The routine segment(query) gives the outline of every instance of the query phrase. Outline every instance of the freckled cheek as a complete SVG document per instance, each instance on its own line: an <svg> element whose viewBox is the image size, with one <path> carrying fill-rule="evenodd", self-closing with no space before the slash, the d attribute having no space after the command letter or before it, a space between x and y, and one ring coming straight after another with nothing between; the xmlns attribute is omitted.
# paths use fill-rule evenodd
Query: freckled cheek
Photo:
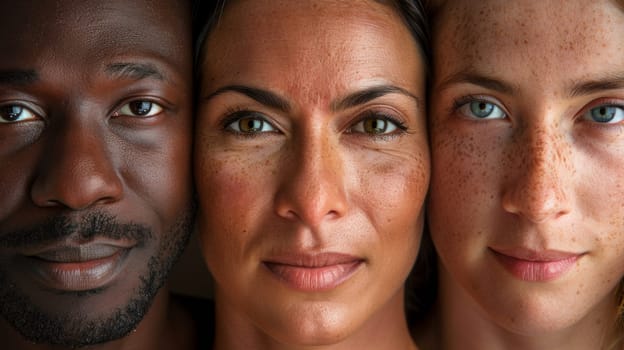
<svg viewBox="0 0 624 350"><path fill-rule="evenodd" d="M243 153L239 154L224 152L216 149L212 149L201 155L196 157L196 166L195 173L199 203L198 224L199 236L206 261L210 269L219 276L225 271L234 271L240 268L245 256L245 250L253 238L254 228L259 225L256 219L262 217L259 212L266 209L264 197L269 190L263 182L267 177L266 168L249 161L252 156Z"/></svg>
<svg viewBox="0 0 624 350"><path fill-rule="evenodd" d="M361 189L358 199L381 232L387 232L388 236L393 236L398 232L406 232L411 235L417 228L419 234L425 198L428 189L430 170L429 156L427 152L418 153L414 156L379 160L374 165L361 170L359 174Z"/></svg>
<svg viewBox="0 0 624 350"><path fill-rule="evenodd" d="M438 130L439 135L446 135L437 137L432 150L432 184L427 208L432 237L443 258L452 258L464 255L468 251L469 243L483 234L478 228L490 218L499 200L498 195L500 191L498 185L502 167L496 146L489 143L480 142L478 136L473 134L468 135L454 133L450 130Z"/></svg>
<svg viewBox="0 0 624 350"><path fill-rule="evenodd" d="M258 226L255 222L262 217L262 212L267 210L274 192L274 184L276 164L272 156L248 149L242 150L227 150L216 145L210 148L198 147L196 156L195 169L195 177L200 208L200 218L210 224L206 226L223 231L251 231L251 226Z"/></svg>

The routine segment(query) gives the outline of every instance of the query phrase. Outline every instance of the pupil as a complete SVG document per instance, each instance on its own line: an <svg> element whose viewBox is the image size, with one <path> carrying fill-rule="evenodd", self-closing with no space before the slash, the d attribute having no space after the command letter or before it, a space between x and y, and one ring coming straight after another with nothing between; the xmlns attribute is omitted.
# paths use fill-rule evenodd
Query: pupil
<svg viewBox="0 0 624 350"><path fill-rule="evenodd" d="M479 104L479 109L483 111L484 111L488 108L487 107L486 103L482 102L480 103Z"/></svg>
<svg viewBox="0 0 624 350"><path fill-rule="evenodd" d="M261 122L257 120L253 119L250 118L250 119L243 120L242 126L243 126L242 130L245 131L255 131L259 130L261 125L260 124Z"/></svg>
<svg viewBox="0 0 624 350"><path fill-rule="evenodd" d="M377 119L369 119L366 124L367 126L368 132L373 133L381 133L384 131L385 127L385 121Z"/></svg>
<svg viewBox="0 0 624 350"><path fill-rule="evenodd" d="M145 115L149 113L151 109L152 105L152 103L148 101L135 101L130 103L130 108L133 113L137 115Z"/></svg>

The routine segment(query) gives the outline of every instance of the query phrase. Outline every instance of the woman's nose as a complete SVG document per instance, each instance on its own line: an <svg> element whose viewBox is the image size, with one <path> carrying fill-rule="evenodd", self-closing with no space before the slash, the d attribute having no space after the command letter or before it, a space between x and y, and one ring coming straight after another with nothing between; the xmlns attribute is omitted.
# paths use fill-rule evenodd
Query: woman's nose
<svg viewBox="0 0 624 350"><path fill-rule="evenodd" d="M325 135L318 134L314 136L303 137L300 141L292 144L292 152L283 162L281 181L275 200L275 210L278 215L289 220L298 220L311 227L316 227L324 220L336 219L345 215L348 207L348 200L346 191L344 155L340 150L339 141Z"/></svg>
<svg viewBox="0 0 624 350"><path fill-rule="evenodd" d="M569 180L574 174L572 162L570 158L570 145L565 139L557 127L545 125L524 130L513 150L515 162L512 171L514 172L504 190L503 195L503 208L508 212L519 215L532 222L537 223L560 217L570 212L571 204Z"/></svg>

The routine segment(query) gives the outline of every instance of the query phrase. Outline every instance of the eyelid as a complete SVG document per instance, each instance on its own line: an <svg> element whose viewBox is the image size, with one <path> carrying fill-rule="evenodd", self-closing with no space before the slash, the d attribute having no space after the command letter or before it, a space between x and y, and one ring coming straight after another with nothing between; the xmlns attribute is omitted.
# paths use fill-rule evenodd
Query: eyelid
<svg viewBox="0 0 624 350"><path fill-rule="evenodd" d="M605 125L614 124L621 124L622 121L610 122L600 122L593 120L590 118L586 118L584 117L594 109L600 107L610 107L619 108L624 114L624 100L616 98L600 98L590 102L583 107L577 117L582 119L593 123Z"/></svg>

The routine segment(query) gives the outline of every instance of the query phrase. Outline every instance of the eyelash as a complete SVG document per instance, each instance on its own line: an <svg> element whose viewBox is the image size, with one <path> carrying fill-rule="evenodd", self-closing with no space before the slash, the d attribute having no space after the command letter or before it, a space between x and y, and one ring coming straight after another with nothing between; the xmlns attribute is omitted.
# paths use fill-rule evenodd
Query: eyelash
<svg viewBox="0 0 624 350"><path fill-rule="evenodd" d="M497 105L499 105L499 103L495 102L488 98L482 95L474 95L470 94L472 95L467 95L459 97L454 99L451 108L451 112L456 112L461 108L468 103L477 101L481 101Z"/></svg>
<svg viewBox="0 0 624 350"><path fill-rule="evenodd" d="M255 114L260 116L264 116L264 114L253 110L241 107L228 107L223 115L224 115L219 123L221 129L234 135L240 137L249 138L253 138L257 137L268 136L265 134L276 134L273 132L256 132L250 133L238 132L227 129L233 123L239 120L247 115ZM280 129L276 125L265 118L257 118L262 119L264 123L270 124L275 130L275 132L280 132Z"/></svg>
<svg viewBox="0 0 624 350"><path fill-rule="evenodd" d="M220 122L220 128L225 131L240 137L251 138L266 136L281 131L274 123L262 117L263 113L240 107L228 107L225 112L223 117ZM370 110L363 113L347 128L346 133L354 135L383 140L400 136L408 131L408 128L404 122L388 113L375 110ZM258 119L262 119L264 123L268 123L271 127L275 129L275 132L260 132L246 133L229 130L230 125L244 117L253 114L260 116ZM385 121L394 124L396 130L386 134L371 134L353 131L353 128L359 124L370 119L376 119Z"/></svg>
<svg viewBox="0 0 624 350"><path fill-rule="evenodd" d="M353 122L350 125L347 129L347 133L354 135L363 136L368 138L372 137L376 139L381 139L383 140L396 137L407 132L408 128L405 124L405 122L390 114L382 111L374 110L368 110L363 113ZM386 134L369 134L357 132L352 131L353 128L360 123L361 123L369 119L374 119L383 120L391 123L395 125L397 130L393 132Z"/></svg>

